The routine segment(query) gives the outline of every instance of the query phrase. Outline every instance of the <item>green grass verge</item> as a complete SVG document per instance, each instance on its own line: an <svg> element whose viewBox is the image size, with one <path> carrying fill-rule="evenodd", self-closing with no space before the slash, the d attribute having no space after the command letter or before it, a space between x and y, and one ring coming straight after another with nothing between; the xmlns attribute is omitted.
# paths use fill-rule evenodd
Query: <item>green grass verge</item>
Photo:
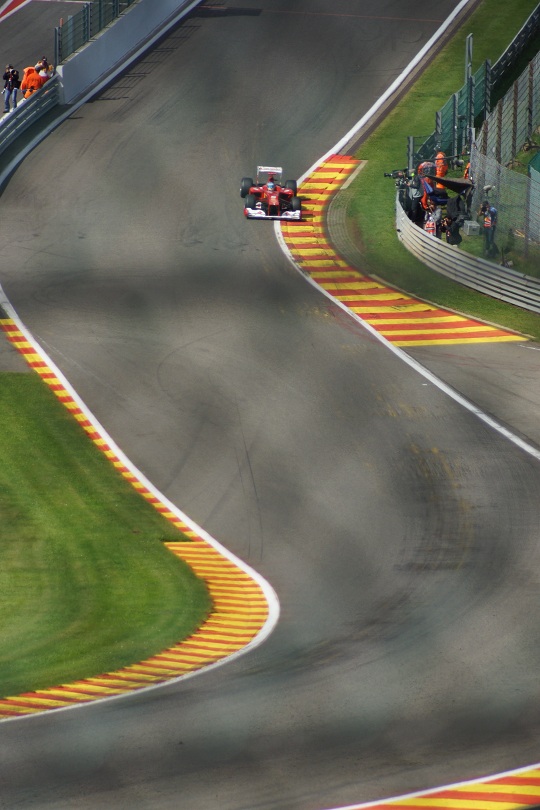
<svg viewBox="0 0 540 810"><path fill-rule="evenodd" d="M152 655L186 637L202 622L210 608L210 599L204 583L163 545L163 541L186 539L117 472L37 375L3 373L0 378L0 421L3 430L0 451L0 697L114 670Z"/></svg>
<svg viewBox="0 0 540 810"><path fill-rule="evenodd" d="M485 0L438 55L370 137L358 149L356 157L369 161L352 185L354 196L347 209L348 223L351 234L365 261L363 270L413 294L435 303L540 339L540 317L474 292L443 277L430 270L408 253L398 240L395 231L395 189L392 180L383 177L383 173L406 165L407 137L428 135L434 130L435 114L463 84L465 41L468 34L472 33L474 42L473 73L487 57L494 62L503 52L537 4L537 0Z"/></svg>

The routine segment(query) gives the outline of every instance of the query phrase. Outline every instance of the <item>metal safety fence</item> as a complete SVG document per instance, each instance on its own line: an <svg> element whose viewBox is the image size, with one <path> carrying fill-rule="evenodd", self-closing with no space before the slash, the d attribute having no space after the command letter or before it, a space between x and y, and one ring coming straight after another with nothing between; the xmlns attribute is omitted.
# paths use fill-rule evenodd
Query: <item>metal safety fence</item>
<svg viewBox="0 0 540 810"><path fill-rule="evenodd" d="M397 197L396 202L396 226L400 240L412 254L433 270L466 286L492 297L536 313L540 313L540 279L525 275L509 268L499 266L482 258L473 256L457 247L449 245L417 226L408 218Z"/></svg>
<svg viewBox="0 0 540 810"><path fill-rule="evenodd" d="M493 108L498 90L518 60L523 49L540 34L540 3L522 27L512 42L493 66L488 59L473 73L466 70L466 79L464 84L435 115L435 129L429 136L413 136L409 138L408 154L409 168L423 160L432 159L435 153L441 149L448 154L456 155L468 151L474 136L474 126L480 126L483 120L487 118ZM472 56L472 39L470 43L471 53L466 55L466 69Z"/></svg>
<svg viewBox="0 0 540 810"><path fill-rule="evenodd" d="M492 156L500 163L506 165L510 164L524 145L531 141L535 130L540 124L540 53L530 62L528 67L514 83L508 92L499 101L490 115L486 117L476 136L476 146L482 154Z"/></svg>
<svg viewBox="0 0 540 810"><path fill-rule="evenodd" d="M540 245L540 177L538 172L530 172L529 176L513 170L515 157L525 148L536 149L533 138L540 125L540 52L486 117L476 134L472 132L467 150L470 155L471 175L475 188L471 208L476 209L484 199L488 198L498 210L498 231L500 240L506 252L520 253L528 257L532 244ZM425 154L430 160L440 148L449 155L460 155L465 142L462 128L456 127L446 142L440 133L434 133L431 140L425 142L430 150ZM444 110L440 113L443 124L441 132L451 129L451 122L460 120L463 109L456 94L448 124L444 116ZM415 166L418 160L414 145L409 144L409 166Z"/></svg>
<svg viewBox="0 0 540 810"><path fill-rule="evenodd" d="M34 93L27 99L22 99L15 110L3 120L0 129L0 154L4 153L13 142L26 130L43 116L48 111L59 104L60 85L58 76L54 76L46 82L44 86Z"/></svg>
<svg viewBox="0 0 540 810"><path fill-rule="evenodd" d="M83 46L103 29L112 22L137 0L96 0L84 4L80 11L62 21L61 25L55 28L55 59L56 65L63 63L68 57Z"/></svg>
<svg viewBox="0 0 540 810"><path fill-rule="evenodd" d="M501 245L508 252L518 252L527 255L532 243L540 243L540 176L536 171L529 176L511 170L500 163L491 155L485 155L474 145L471 154L471 174L474 184L474 190L471 207L475 211L484 199L488 199L498 211L497 228Z"/></svg>

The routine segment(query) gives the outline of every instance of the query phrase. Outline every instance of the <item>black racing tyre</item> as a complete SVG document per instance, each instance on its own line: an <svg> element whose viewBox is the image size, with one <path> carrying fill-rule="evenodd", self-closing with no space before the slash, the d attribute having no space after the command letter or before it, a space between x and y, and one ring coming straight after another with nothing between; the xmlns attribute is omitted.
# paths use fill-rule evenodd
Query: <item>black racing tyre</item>
<svg viewBox="0 0 540 810"><path fill-rule="evenodd" d="M256 203L256 199L255 195L251 194L247 194L245 197L245 208L251 208L251 209L255 208Z"/></svg>
<svg viewBox="0 0 540 810"><path fill-rule="evenodd" d="M297 185L296 181L292 180L287 180L285 186L285 188L290 189L292 190L294 195L298 194L297 193Z"/></svg>
<svg viewBox="0 0 540 810"><path fill-rule="evenodd" d="M245 198L249 193L250 188L253 186L253 179L248 177L244 177L241 181L240 192L240 197Z"/></svg>
<svg viewBox="0 0 540 810"><path fill-rule="evenodd" d="M302 206L300 197L296 196L293 196L291 202L292 210L295 211L301 211Z"/></svg>

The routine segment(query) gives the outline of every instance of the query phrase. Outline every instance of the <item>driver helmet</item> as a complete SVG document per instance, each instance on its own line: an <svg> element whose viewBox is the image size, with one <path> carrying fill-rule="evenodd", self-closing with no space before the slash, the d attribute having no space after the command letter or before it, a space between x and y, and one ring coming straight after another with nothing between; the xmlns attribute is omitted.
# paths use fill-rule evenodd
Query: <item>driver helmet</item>
<svg viewBox="0 0 540 810"><path fill-rule="evenodd" d="M273 181L269 181L267 185L268 192L269 191L274 191L275 189L275 184Z"/></svg>

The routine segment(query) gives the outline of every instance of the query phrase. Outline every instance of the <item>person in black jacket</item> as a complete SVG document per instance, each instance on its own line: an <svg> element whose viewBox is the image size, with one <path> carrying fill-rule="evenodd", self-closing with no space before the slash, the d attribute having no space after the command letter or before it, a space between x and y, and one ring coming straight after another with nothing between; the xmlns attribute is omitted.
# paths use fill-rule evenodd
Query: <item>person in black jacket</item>
<svg viewBox="0 0 540 810"><path fill-rule="evenodd" d="M14 110L17 106L17 96L20 85L21 84L18 70L11 65L7 65L3 76L4 86L4 113L10 113L10 100Z"/></svg>

